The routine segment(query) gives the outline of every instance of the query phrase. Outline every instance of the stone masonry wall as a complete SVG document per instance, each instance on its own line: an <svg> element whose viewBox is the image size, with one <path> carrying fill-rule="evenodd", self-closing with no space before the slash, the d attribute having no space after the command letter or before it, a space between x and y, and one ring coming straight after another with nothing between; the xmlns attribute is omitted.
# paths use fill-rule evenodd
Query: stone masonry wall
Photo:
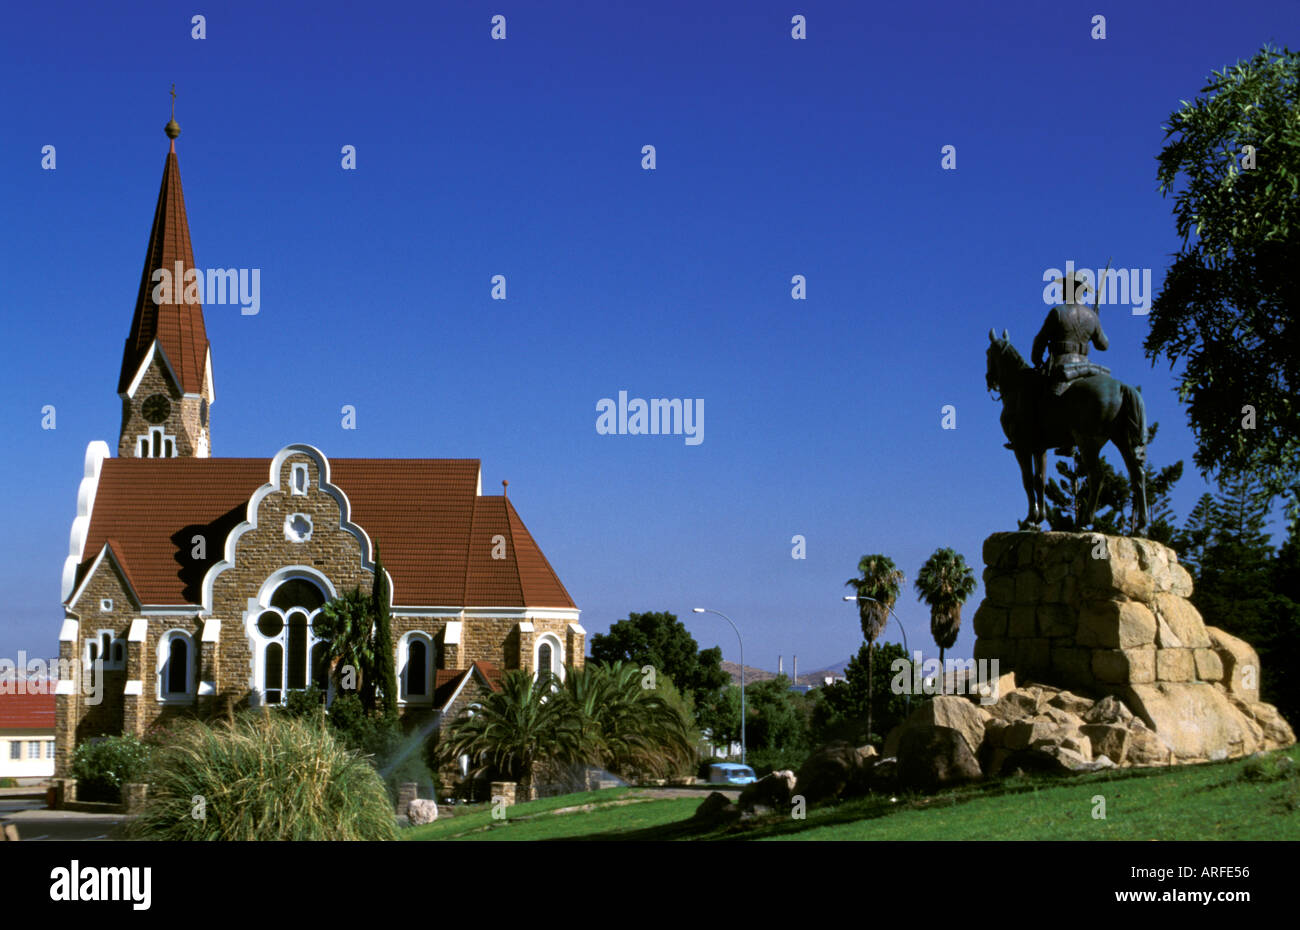
<svg viewBox="0 0 1300 930"><path fill-rule="evenodd" d="M1092 696L1115 695L1157 732L1180 761L1214 760L1290 743L1295 738L1274 707L1259 702L1257 654L1243 641L1206 624L1189 600L1193 581L1170 548L1152 541L1092 533L994 533L983 545L985 598L974 615L975 659L998 659L1001 672L1014 671L1018 681L1034 681Z"/></svg>

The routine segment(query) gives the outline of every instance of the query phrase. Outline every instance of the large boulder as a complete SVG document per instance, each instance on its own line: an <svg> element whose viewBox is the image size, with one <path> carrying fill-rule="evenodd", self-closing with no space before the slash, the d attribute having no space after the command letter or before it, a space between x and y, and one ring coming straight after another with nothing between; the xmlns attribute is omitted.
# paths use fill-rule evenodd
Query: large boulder
<svg viewBox="0 0 1300 930"><path fill-rule="evenodd" d="M925 726L941 726L957 730L964 738L972 756L977 756L984 738L986 724L991 716L989 712L966 698L949 695L938 695L918 708L901 724L890 733L886 743L884 755L888 756L896 754L902 737L908 729Z"/></svg>
<svg viewBox="0 0 1300 930"><path fill-rule="evenodd" d="M696 810L693 819L709 821L721 819L733 819L738 818L741 812L739 807L735 805L727 795L717 791L713 791L705 799Z"/></svg>
<svg viewBox="0 0 1300 930"><path fill-rule="evenodd" d="M1205 630L1210 640L1210 647L1218 656L1223 667L1223 683L1230 693L1248 703L1259 702L1260 663L1257 652L1243 640L1215 627L1207 626Z"/></svg>
<svg viewBox="0 0 1300 930"><path fill-rule="evenodd" d="M982 778L982 771L964 736L957 730L949 727L930 725L919 725L907 729L900 740L898 762L898 780L901 787L928 792Z"/></svg>
<svg viewBox="0 0 1300 930"><path fill-rule="evenodd" d="M1094 756L1104 756L1121 766L1125 763L1132 732L1123 725L1107 723L1083 724L1080 731L1089 739Z"/></svg>
<svg viewBox="0 0 1300 930"><path fill-rule="evenodd" d="M1181 682L1130 685L1125 692L1125 702L1147 726L1158 734L1180 762L1211 761L1251 754L1261 747L1249 721L1224 693L1204 683Z"/></svg>
<svg viewBox="0 0 1300 930"><path fill-rule="evenodd" d="M800 767L796 777L795 792L803 796L808 804L812 804L838 797L859 775L860 771L868 765L869 754L863 753L846 741L834 741L823 746L813 752Z"/></svg>
<svg viewBox="0 0 1300 930"><path fill-rule="evenodd" d="M773 810L789 810L796 783L796 774L789 770L780 770L772 772L744 788L739 796L738 803L742 810L752 811L758 808L765 808Z"/></svg>
<svg viewBox="0 0 1300 930"><path fill-rule="evenodd" d="M429 799L412 799L407 806L407 818L412 825L421 825L431 823L438 819L438 807L436 801Z"/></svg>

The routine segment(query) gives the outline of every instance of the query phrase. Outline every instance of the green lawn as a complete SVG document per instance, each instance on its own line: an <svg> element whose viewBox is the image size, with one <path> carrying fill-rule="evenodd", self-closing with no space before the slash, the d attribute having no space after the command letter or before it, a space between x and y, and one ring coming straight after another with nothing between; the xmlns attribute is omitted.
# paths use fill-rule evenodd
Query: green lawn
<svg viewBox="0 0 1300 930"><path fill-rule="evenodd" d="M781 815L744 825L709 828L689 820L701 799L649 800L636 789L620 789L552 798L507 808L508 819L494 822L488 808L404 832L404 838L415 840L497 839L688 840L931 840L1005 839L1010 840L1221 840L1300 839L1300 764L1300 746L1264 759L1162 769L1127 770L1069 778L1012 778L926 797L869 797L809 810L804 821ZM1105 819L1093 818L1097 795L1105 799Z"/></svg>

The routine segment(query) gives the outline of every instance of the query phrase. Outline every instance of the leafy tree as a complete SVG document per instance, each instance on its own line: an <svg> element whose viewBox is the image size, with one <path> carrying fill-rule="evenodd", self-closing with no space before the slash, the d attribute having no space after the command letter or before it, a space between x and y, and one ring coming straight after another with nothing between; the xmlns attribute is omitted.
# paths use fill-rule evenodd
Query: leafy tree
<svg viewBox="0 0 1300 930"><path fill-rule="evenodd" d="M528 790L542 774L558 771L587 760L583 743L583 721L572 701L558 699L552 682L544 678L535 679L525 671L515 669L505 673L500 690L486 696L474 714L461 716L452 724L447 738L440 745L442 761L448 762L464 755L470 757L473 774L499 774Z"/></svg>
<svg viewBox="0 0 1300 930"><path fill-rule="evenodd" d="M1150 310L1150 330L1143 348L1153 363L1160 357L1182 365L1178 389L1198 444L1194 462L1204 472L1257 471L1270 491L1281 494L1300 475L1300 409L1295 390L1300 381L1300 317L1294 311L1300 265L1300 53L1266 47L1251 58L1212 74L1200 97L1171 114L1158 167L1159 188L1164 197L1177 190L1173 212L1181 247Z"/></svg>
<svg viewBox="0 0 1300 930"><path fill-rule="evenodd" d="M914 584L919 596L931 609L931 633L940 651L940 664L943 664L945 650L955 643L961 623L961 607L974 591L976 584L974 573L961 554L950 548L938 548L923 565Z"/></svg>
<svg viewBox="0 0 1300 930"><path fill-rule="evenodd" d="M1055 466L1059 478L1049 478L1045 485L1049 526L1054 531L1076 530L1086 491L1084 487L1086 474L1077 454L1072 461L1058 460ZM1170 503L1172 487L1182 477L1184 466L1181 460L1156 471L1148 461L1144 466L1144 482L1150 520L1144 534L1145 538L1170 544L1177 532ZM1126 513L1131 516L1132 490L1127 474L1117 471L1103 458L1099 460L1101 489L1092 526L1099 532L1116 535L1126 535L1131 522ZM1154 442L1159 424L1154 422L1148 427L1147 448Z"/></svg>
<svg viewBox="0 0 1300 930"><path fill-rule="evenodd" d="M713 693L706 698L704 705L696 709L696 718L701 728L709 733L710 741L716 746L729 747L734 743L739 743L741 735L741 695L740 688L732 684Z"/></svg>
<svg viewBox="0 0 1300 930"><path fill-rule="evenodd" d="M674 689L668 677L655 675L655 688L644 687L646 680L638 666L623 662L610 666L594 662L568 672L564 682L564 691L580 722L583 750L586 761L597 764L629 780L641 777L662 778L694 769L696 736L687 718L685 704L668 696Z"/></svg>
<svg viewBox="0 0 1300 930"><path fill-rule="evenodd" d="M397 703L398 687L395 668L394 649L389 611L390 592L387 575L379 553L379 547L376 542L375 575L372 596L372 612L375 619L374 632L372 688L377 687L382 696L381 708L385 717L393 721L398 720Z"/></svg>
<svg viewBox="0 0 1300 930"><path fill-rule="evenodd" d="M1213 495L1207 492L1200 499L1188 517L1183 527L1175 533L1170 543L1178 554L1180 563L1191 573L1194 579L1198 577L1206 548L1210 543L1217 517L1216 504Z"/></svg>
<svg viewBox="0 0 1300 930"><path fill-rule="evenodd" d="M861 626L870 656L872 644L884 629L890 613L901 591L904 575L888 557L880 554L863 555L858 565L859 576L848 580L846 586L854 588L858 596L858 606ZM868 701L868 731L871 731L872 702ZM868 670L870 691L873 666L869 661Z"/></svg>
<svg viewBox="0 0 1300 930"><path fill-rule="evenodd" d="M366 691L364 687L372 672L374 659L372 600L355 587L325 604L315 622L316 632L328 641L327 652L331 679L339 693L349 690L358 690L367 711L374 708L374 689Z"/></svg>
<svg viewBox="0 0 1300 930"><path fill-rule="evenodd" d="M819 743L841 738L860 746L878 738L867 725L869 710L880 707L879 731L886 733L903 720L913 707L908 693L895 693L891 686L894 677L893 664L900 659L911 663L911 659L899 644L886 642L880 644L869 653L867 644L863 644L856 656L851 659L845 669L845 681L814 689L820 699L813 703L811 729L813 740Z"/></svg>
<svg viewBox="0 0 1300 930"><path fill-rule="evenodd" d="M612 625L608 634L594 634L591 639L591 656L594 661L607 663L630 662L639 668L646 665L654 667L658 675L667 675L675 685L691 698L697 710L709 703L711 696L728 683L729 677L721 666L721 649L717 647L701 650L685 626L670 612L630 613L626 619L621 619Z"/></svg>
<svg viewBox="0 0 1300 930"><path fill-rule="evenodd" d="M1277 609L1274 615L1274 626L1269 635L1268 650L1270 661L1263 669L1263 682L1266 686L1265 699L1276 705L1285 718L1293 722L1300 718L1300 522L1292 521L1288 536L1272 564L1272 584L1276 597Z"/></svg>
<svg viewBox="0 0 1300 930"><path fill-rule="evenodd" d="M1246 474L1230 475L1222 484L1210 518L1209 538L1203 553L1199 576L1195 581L1192 600L1207 622L1250 641L1258 647L1259 632L1267 623L1274 605L1270 564L1275 554L1265 527L1271 510L1272 497L1259 478Z"/></svg>

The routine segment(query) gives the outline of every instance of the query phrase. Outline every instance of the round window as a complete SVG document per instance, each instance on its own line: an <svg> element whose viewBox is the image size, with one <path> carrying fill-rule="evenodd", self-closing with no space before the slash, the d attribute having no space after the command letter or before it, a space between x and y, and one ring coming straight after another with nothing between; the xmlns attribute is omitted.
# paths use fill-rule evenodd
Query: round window
<svg viewBox="0 0 1300 930"><path fill-rule="evenodd" d="M266 611L258 617L257 625L259 632L268 638L278 636L283 629L284 623L280 615L274 611Z"/></svg>

